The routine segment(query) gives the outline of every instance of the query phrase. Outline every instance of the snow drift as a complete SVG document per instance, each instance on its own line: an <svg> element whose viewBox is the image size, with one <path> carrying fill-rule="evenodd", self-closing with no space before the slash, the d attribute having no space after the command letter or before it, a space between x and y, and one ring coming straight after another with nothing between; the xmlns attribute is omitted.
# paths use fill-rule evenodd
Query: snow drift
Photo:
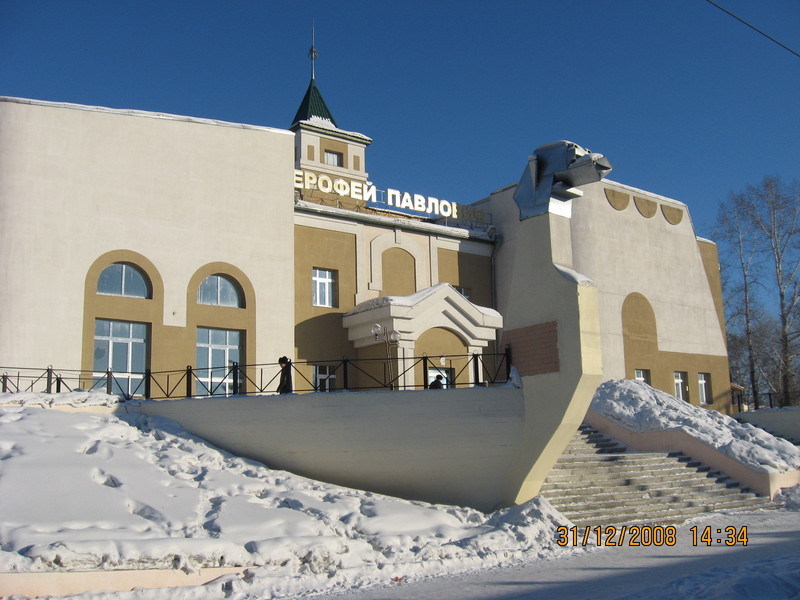
<svg viewBox="0 0 800 600"><path fill-rule="evenodd" d="M757 471L782 473L800 469L800 450L792 444L749 424L741 423L726 415L689 404L661 391L655 389L642 382L630 380L615 380L603 383L596 391L590 408L609 419L634 432L649 432L680 429L717 450Z"/></svg>

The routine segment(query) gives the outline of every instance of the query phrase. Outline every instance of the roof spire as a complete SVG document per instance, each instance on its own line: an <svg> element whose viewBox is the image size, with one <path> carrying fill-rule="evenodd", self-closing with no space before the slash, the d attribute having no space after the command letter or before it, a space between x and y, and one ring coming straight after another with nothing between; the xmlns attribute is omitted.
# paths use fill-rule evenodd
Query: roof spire
<svg viewBox="0 0 800 600"><path fill-rule="evenodd" d="M335 127L337 127L336 123L322 96L317 87L315 80L315 61L317 57L317 50L315 44L315 28L312 22L312 44L308 53L312 68L311 73L311 79L309 86L298 110L292 122L292 125L304 120L309 120L315 117L328 121Z"/></svg>
<svg viewBox="0 0 800 600"><path fill-rule="evenodd" d="M312 44L309 50L308 56L311 61L311 80L315 79L315 61L318 55L318 53L315 44L315 26L313 18L312 21Z"/></svg>

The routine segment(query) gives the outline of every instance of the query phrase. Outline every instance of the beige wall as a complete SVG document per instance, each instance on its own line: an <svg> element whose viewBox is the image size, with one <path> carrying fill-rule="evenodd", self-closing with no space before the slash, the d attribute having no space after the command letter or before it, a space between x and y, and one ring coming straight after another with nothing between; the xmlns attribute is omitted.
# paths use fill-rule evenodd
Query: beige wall
<svg viewBox="0 0 800 600"><path fill-rule="evenodd" d="M439 247L438 253L439 271L439 280L457 287L466 288L470 300L477 305L491 307L494 303L492 285L493 281L491 256L469 254Z"/></svg>
<svg viewBox="0 0 800 600"><path fill-rule="evenodd" d="M157 114L5 99L0 102L0 264L8 284L0 287L0 364L75 369L85 363L87 322L107 299L94 298L88 275L104 256L134 256L157 284L157 296L148 308L129 307L136 315L153 319L154 328L163 332L167 350L154 352L159 368L183 368L196 320L192 315L193 278L209 264L228 264L241 271L256 293L255 313L248 326L256 327L256 345L247 360L274 360L293 340L294 272L291 256L293 248L293 134L279 130ZM124 311L121 302L111 311Z"/></svg>
<svg viewBox="0 0 800 600"><path fill-rule="evenodd" d="M361 302L387 295L406 296L443 281L472 289L472 303L477 299L491 302L491 244L445 236L446 228L413 223L420 231L402 228L399 220L372 216L367 221L359 220L363 215L344 210L318 209L317 213L298 209L295 218L295 273L297 293L295 299L297 361L345 358L386 359L384 342L356 349L348 339L348 331L343 327L342 316ZM410 341L391 353L409 356L470 353L463 340L445 330ZM337 270L339 278L339 302L336 308L311 307L311 271L314 266ZM353 369L349 382L351 386L368 386L375 381ZM359 366L382 380L384 365L376 363ZM312 379L312 368L298 365L308 379ZM414 380L420 387L423 381L419 365ZM451 334L456 341L440 343Z"/></svg>
<svg viewBox="0 0 800 600"><path fill-rule="evenodd" d="M521 221L517 218L506 222L502 250L505 269L497 290L505 323L500 347L510 344L513 364L520 369L525 397L525 428L521 451L514 464L513 481L522 480L521 486L510 490L509 503L524 502L537 494L544 480L582 421L595 390L602 379L598 290L578 274L570 271L571 263L568 218L555 214L545 214ZM501 211L514 202L511 188L497 194L492 200ZM532 355L518 364L517 357L525 355L529 349Z"/></svg>

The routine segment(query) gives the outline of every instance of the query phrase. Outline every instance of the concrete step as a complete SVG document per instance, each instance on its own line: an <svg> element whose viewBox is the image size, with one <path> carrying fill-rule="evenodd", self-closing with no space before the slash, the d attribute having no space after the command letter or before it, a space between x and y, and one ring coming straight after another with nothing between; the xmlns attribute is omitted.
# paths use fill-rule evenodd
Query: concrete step
<svg viewBox="0 0 800 600"><path fill-rule="evenodd" d="M576 471L564 474L554 473L546 478L546 483L551 484L553 489L574 487L576 484L594 487L623 487L641 485L652 487L657 487L663 484L686 482L705 482L711 479L715 481L724 478L713 473L706 473L695 471L665 470L641 471L637 470L627 471L623 469L615 471L588 470L584 472ZM548 489L544 485L542 489Z"/></svg>
<svg viewBox="0 0 800 600"><path fill-rule="evenodd" d="M703 513L722 510L765 508L772 506L768 499L759 497L730 478L678 452L647 453L630 451L614 440L583 425L575 435L554 467L541 489L541 494L578 526L633 523L678 523Z"/></svg>
<svg viewBox="0 0 800 600"><path fill-rule="evenodd" d="M708 472L709 468L697 462L682 462L671 460L665 455L653 457L634 457L622 455L619 460L605 461L580 459L576 460L572 457L563 457L554 467L550 474L561 476L576 473L587 473L650 472L656 471L665 473L671 471L683 473L688 472Z"/></svg>
<svg viewBox="0 0 800 600"><path fill-rule="evenodd" d="M551 504L557 507L582 507L588 504L592 506L632 506L652 504L654 500L666 503L678 502L682 500L693 501L710 499L716 501L722 501L726 499L739 499L743 497L757 498L753 492L743 492L738 488L726 488L721 490L715 488L691 489L684 492L683 488L676 488L671 489L643 490L630 490L614 493L602 492L591 495L591 502L587 504L587 495L558 495L550 499Z"/></svg>
<svg viewBox="0 0 800 600"><path fill-rule="evenodd" d="M711 492L720 494L741 493L741 488L733 482L728 483L728 487L721 487L715 480L694 485L690 489L680 483L655 487L646 485L630 486L622 486L613 488L559 489L550 489L542 493L549 496L551 502L558 503L568 500L574 503L591 503L603 500L610 497L619 498L623 500L642 498L666 498L674 496L678 497L682 495L699 494Z"/></svg>
<svg viewBox="0 0 800 600"><path fill-rule="evenodd" d="M758 498L727 502L705 503L679 502L659 505L651 507L646 511L621 508L603 508L595 510L572 511L569 516L570 520L577 526L589 526L638 522L659 523L674 523L681 522L698 515L723 510L735 510L767 508L769 502L764 498Z"/></svg>

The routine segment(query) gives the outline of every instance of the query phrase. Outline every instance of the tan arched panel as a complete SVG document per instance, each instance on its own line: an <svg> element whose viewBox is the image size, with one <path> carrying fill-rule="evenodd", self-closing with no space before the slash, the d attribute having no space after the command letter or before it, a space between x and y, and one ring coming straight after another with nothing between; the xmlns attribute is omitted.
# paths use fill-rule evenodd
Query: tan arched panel
<svg viewBox="0 0 800 600"><path fill-rule="evenodd" d="M383 287L380 296L407 296L416 292L415 259L410 253L399 247L386 249L382 255L382 283Z"/></svg>
<svg viewBox="0 0 800 600"><path fill-rule="evenodd" d="M621 191L605 188L604 191L609 204L615 209L619 211L625 210L628 206L630 202L630 195Z"/></svg>
<svg viewBox="0 0 800 600"><path fill-rule="evenodd" d="M658 339L656 317L650 302L642 294L632 293L624 300L622 308L622 319L626 372L626 377L633 378L635 369L646 369L652 371L656 368L658 360Z"/></svg>
<svg viewBox="0 0 800 600"><path fill-rule="evenodd" d="M658 204L654 201L642 197L634 196L634 202L636 207L640 214L646 218L652 218L656 213L658 209Z"/></svg>
<svg viewBox="0 0 800 600"><path fill-rule="evenodd" d="M83 336L81 348L81 368L86 371L93 370L94 336L96 319L108 319L144 323L149 326L150 345L151 351L148 357L148 364L152 364L154 360L152 350L155 340L160 337L163 319L164 285L160 274L153 263L141 254L130 250L121 249L108 252L97 258L87 270L84 288L84 303ZM151 298L139 298L102 294L97 293L98 279L103 270L114 263L127 263L135 266L149 279ZM91 382L83 382L82 385L89 386Z"/></svg>
<svg viewBox="0 0 800 600"><path fill-rule="evenodd" d="M688 379L688 397L691 404L699 405L698 373L702 373L710 377L712 402L703 406L729 414L732 410L730 399L730 383L727 357L661 351L658 346L657 322L653 307L645 297L638 293L633 293L626 297L622 307L622 317L626 378L634 379L636 369L648 370L651 378L650 386L670 394L674 394L674 376L676 371L685 372Z"/></svg>
<svg viewBox="0 0 800 600"><path fill-rule="evenodd" d="M255 357L256 341L256 299L254 287L243 271L231 264L222 262L213 262L205 265L196 271L190 279L186 292L187 324L182 352L178 352L184 357L187 365L195 363L196 336L198 326L219 329L238 330L244 333L244 356L239 357L243 364L252 364L274 360L272 357ZM197 291L204 278L216 274L224 275L235 281L243 294L244 308L238 308L197 304ZM255 377L255 373L248 373L251 377Z"/></svg>
<svg viewBox="0 0 800 600"><path fill-rule="evenodd" d="M456 383L460 385L470 384L472 371L468 362L468 347L460 337L448 329L438 327L427 330L417 339L413 353L418 357L425 356L429 357L432 367L444 366L452 369L456 376ZM421 386L425 380L423 362L416 366L415 380Z"/></svg>
<svg viewBox="0 0 800 600"><path fill-rule="evenodd" d="M378 291L380 295L387 295L387 285L392 288L392 284L383 281L384 274L388 274L392 278L396 278L398 274L393 272L383 264L386 252L390 249L402 249L410 254L413 258L413 272L399 275L404 278L409 278L413 277L414 287L409 294L430 285L429 276L425 274L430 272L429 258L425 248L420 244L420 240L414 236L398 230L384 232L372 239L369 243L369 290Z"/></svg>
<svg viewBox="0 0 800 600"><path fill-rule="evenodd" d="M666 221L672 225L677 225L683 220L684 211L679 208L666 205L661 205L661 210L664 217Z"/></svg>

